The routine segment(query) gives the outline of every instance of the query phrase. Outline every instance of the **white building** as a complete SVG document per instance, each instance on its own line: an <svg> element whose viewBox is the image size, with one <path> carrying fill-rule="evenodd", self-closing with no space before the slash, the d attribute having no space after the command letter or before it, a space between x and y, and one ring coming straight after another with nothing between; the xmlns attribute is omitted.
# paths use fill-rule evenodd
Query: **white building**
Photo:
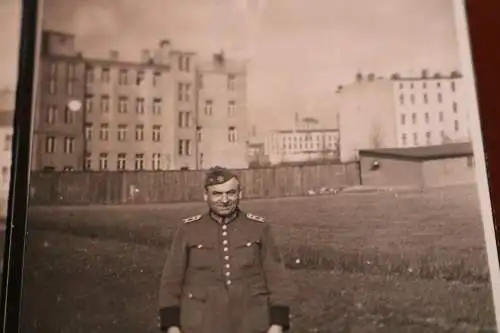
<svg viewBox="0 0 500 333"><path fill-rule="evenodd" d="M0 110L0 219L6 218L10 178L11 158L12 154L11 150L12 148L13 126L13 112Z"/></svg>
<svg viewBox="0 0 500 333"><path fill-rule="evenodd" d="M338 93L339 103L339 129L341 134L340 151L341 161L346 162L358 159L358 150L364 149L425 146L436 145L452 142L466 142L470 140L469 121L468 110L464 108L461 76L457 71L447 76L436 75L432 77L424 76L416 78L407 78L393 77L389 79L378 79L374 78L358 80L350 85L342 87Z"/></svg>
<svg viewBox="0 0 500 333"><path fill-rule="evenodd" d="M265 153L268 157L270 164L274 165L282 163L295 163L326 160L333 160L337 158L338 154L338 149L339 131L335 129L306 128L306 129L283 130L271 132L266 138L264 147Z"/></svg>

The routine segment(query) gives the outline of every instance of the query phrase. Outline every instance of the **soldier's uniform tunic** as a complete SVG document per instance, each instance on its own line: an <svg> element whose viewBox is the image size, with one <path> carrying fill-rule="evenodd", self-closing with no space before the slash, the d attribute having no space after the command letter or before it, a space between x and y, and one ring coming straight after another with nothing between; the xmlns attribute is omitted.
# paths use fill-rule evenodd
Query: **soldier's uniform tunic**
<svg viewBox="0 0 500 333"><path fill-rule="evenodd" d="M223 219L211 213L194 216L183 221L176 231L165 266L162 273L159 299L160 305L160 327L164 330L171 326L179 326L183 333L265 333L272 324L282 325L285 331L289 329L289 307L294 288L287 274L269 224L263 218L238 210L230 217Z"/></svg>

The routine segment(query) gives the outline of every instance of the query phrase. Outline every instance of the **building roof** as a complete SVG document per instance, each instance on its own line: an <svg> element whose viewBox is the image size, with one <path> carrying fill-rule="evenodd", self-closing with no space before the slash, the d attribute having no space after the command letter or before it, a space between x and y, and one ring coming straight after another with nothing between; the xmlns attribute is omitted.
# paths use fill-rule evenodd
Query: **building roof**
<svg viewBox="0 0 500 333"><path fill-rule="evenodd" d="M11 127L13 126L13 122L14 112L12 111L6 111L0 110L0 127Z"/></svg>
<svg viewBox="0 0 500 333"><path fill-rule="evenodd" d="M283 134L302 133L332 133L340 131L337 129L297 129L295 130L278 130L274 131L274 133Z"/></svg>
<svg viewBox="0 0 500 333"><path fill-rule="evenodd" d="M463 143L454 143L438 145L406 148L387 148L363 150L359 150L359 155L369 157L391 158L398 159L420 161L442 159L460 157L472 156L473 154L472 144L468 142Z"/></svg>

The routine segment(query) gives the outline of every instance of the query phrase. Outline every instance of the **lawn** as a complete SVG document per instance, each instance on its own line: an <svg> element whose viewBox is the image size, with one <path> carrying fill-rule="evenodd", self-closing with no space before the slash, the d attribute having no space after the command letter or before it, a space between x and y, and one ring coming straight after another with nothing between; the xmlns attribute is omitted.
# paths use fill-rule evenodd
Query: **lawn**
<svg viewBox="0 0 500 333"><path fill-rule="evenodd" d="M272 224L293 277L300 289L293 311L294 333L376 332L494 332L494 316L477 194L473 187L455 187L422 193L346 193L333 196L244 201L243 208L247 211L263 216ZM30 210L28 243L25 270L23 317L23 333L75 332L156 332L156 299L159 275L174 226L183 218L203 211L205 207L200 203L163 205L88 207L37 207Z"/></svg>

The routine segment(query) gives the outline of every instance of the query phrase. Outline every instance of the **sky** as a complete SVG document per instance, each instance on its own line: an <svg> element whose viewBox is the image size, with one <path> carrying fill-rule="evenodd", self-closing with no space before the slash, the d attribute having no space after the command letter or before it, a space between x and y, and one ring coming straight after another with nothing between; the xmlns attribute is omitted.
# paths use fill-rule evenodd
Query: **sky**
<svg viewBox="0 0 500 333"><path fill-rule="evenodd" d="M393 72L418 75L423 68L444 73L460 68L453 10L453 0L191 0L44 0L44 26L49 29L75 33L77 46L86 55L95 57L106 56L110 48L118 50L121 58L132 60L139 59L141 49L155 47L160 39L170 39L175 48L197 52L205 56L223 49L227 56L248 59L248 105L251 122L261 129L290 127L293 122L295 112L319 118L325 127L334 124L335 90L337 86L351 82L358 71L386 76ZM0 86L11 80L16 54L18 0L2 0L0 6L1 24L9 27L3 28L1 49L5 50L4 44L10 52L0 52L3 77Z"/></svg>

